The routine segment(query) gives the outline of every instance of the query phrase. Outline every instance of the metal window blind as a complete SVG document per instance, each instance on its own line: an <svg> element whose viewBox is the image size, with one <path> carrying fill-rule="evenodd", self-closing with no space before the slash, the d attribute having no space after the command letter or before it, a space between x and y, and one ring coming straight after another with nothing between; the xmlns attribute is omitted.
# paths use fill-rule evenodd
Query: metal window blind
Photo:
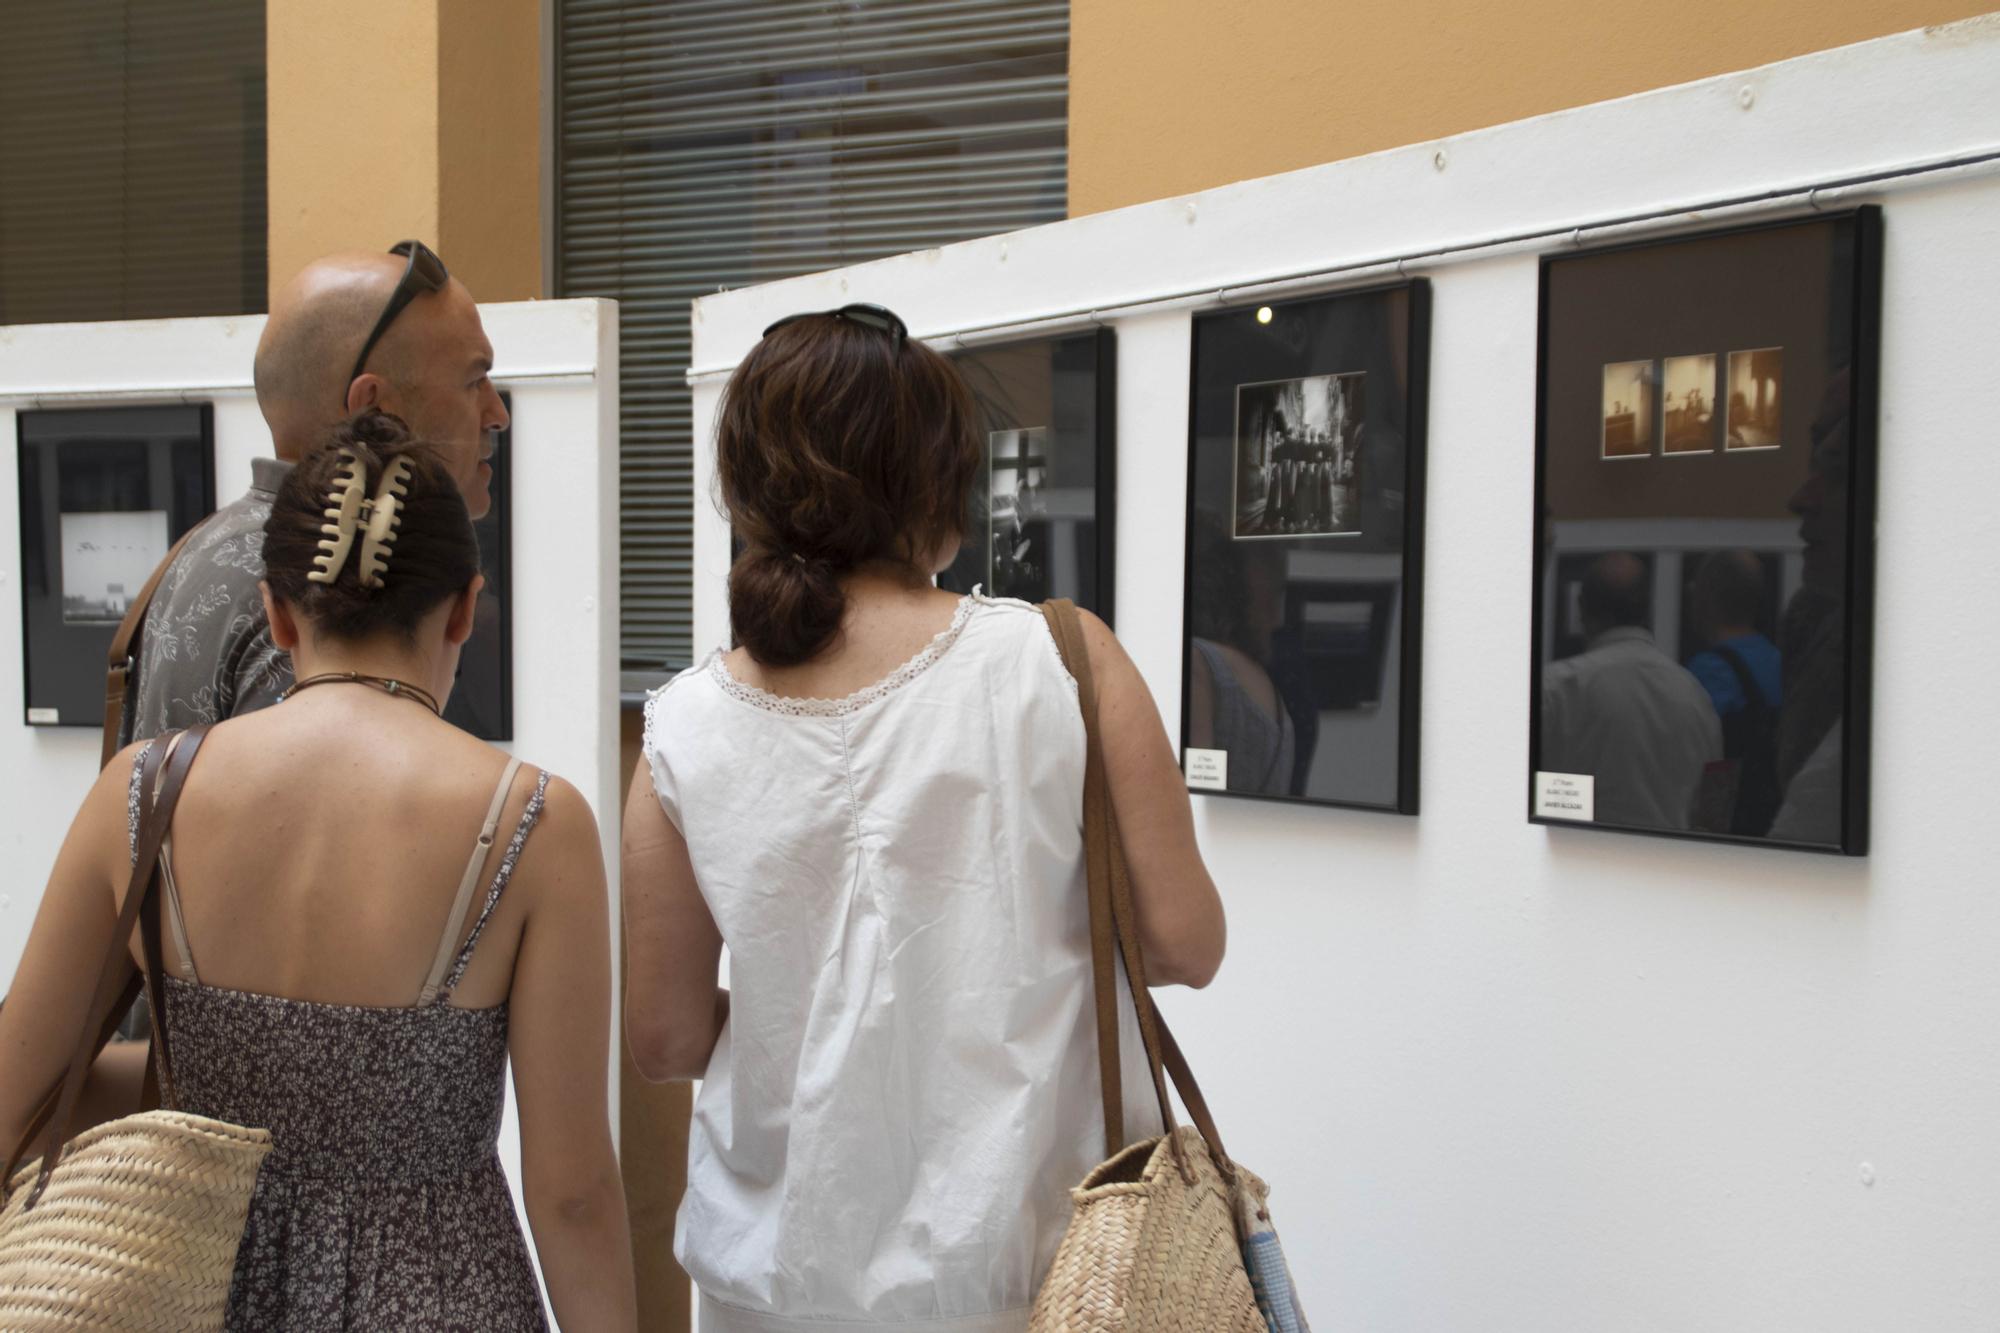
<svg viewBox="0 0 2000 1333"><path fill-rule="evenodd" d="M688 387L689 302L698 295L1055 220L1066 213L1068 0L560 0L559 31L557 290L564 295L613 296L621 301L623 654L628 672L652 673L690 661L692 445Z"/></svg>
<svg viewBox="0 0 2000 1333"><path fill-rule="evenodd" d="M265 0L0 0L0 324L247 313L267 308Z"/></svg>

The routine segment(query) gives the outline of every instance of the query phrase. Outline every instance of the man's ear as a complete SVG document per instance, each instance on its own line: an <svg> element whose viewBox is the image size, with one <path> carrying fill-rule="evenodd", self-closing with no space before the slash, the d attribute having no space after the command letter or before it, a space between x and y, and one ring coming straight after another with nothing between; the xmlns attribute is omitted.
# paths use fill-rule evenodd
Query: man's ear
<svg viewBox="0 0 2000 1333"><path fill-rule="evenodd" d="M348 416L353 416L368 408L380 406L385 381L379 376L369 371L355 378L348 386L346 398L346 412Z"/></svg>
<svg viewBox="0 0 2000 1333"><path fill-rule="evenodd" d="M267 581L260 581L259 588L274 646L288 653L294 651L300 639L300 630L296 619L290 607L275 597Z"/></svg>
<svg viewBox="0 0 2000 1333"><path fill-rule="evenodd" d="M478 596L485 584L484 574L478 574L455 598L446 626L447 641L456 646L462 646L470 637L474 628Z"/></svg>

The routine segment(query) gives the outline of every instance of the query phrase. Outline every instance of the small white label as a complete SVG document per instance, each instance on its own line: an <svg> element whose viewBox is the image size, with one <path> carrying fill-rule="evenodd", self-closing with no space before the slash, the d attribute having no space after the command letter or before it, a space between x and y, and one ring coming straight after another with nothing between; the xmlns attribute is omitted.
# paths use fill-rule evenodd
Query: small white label
<svg viewBox="0 0 2000 1333"><path fill-rule="evenodd" d="M1535 812L1538 818L1594 822L1594 776L1537 771L1535 778Z"/></svg>
<svg viewBox="0 0 2000 1333"><path fill-rule="evenodd" d="M1189 787L1210 790L1226 790L1228 754L1227 750L1193 748L1186 749L1185 768L1186 781Z"/></svg>
<svg viewBox="0 0 2000 1333"><path fill-rule="evenodd" d="M27 722L31 725L60 725L59 710L50 708L28 708L27 713Z"/></svg>

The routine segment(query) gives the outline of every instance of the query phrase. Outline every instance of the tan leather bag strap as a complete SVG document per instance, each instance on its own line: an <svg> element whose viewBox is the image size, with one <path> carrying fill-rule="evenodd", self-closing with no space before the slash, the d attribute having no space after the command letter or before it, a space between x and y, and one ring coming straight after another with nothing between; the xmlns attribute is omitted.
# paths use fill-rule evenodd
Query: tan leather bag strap
<svg viewBox="0 0 2000 1333"><path fill-rule="evenodd" d="M171 548L149 577L121 620L108 649L105 706L101 750L100 769L108 765L120 748L118 742L144 620L163 577L188 543L208 521L206 517L192 526Z"/></svg>
<svg viewBox="0 0 2000 1333"><path fill-rule="evenodd" d="M1122 1098L1116 989L1112 958L1114 945L1124 963L1140 1031L1171 1151L1185 1176L1192 1177L1180 1142L1166 1080L1170 1076L1220 1172L1233 1183L1234 1173L1206 1103L1183 1056L1151 1002L1126 861L1105 774L1093 673L1076 606L1066 599L1053 599L1042 608L1065 664L1076 681L1087 746L1084 804L1085 852L1091 904L1093 963L1099 1042L1099 1063L1108 1158L1123 1146Z"/></svg>
<svg viewBox="0 0 2000 1333"><path fill-rule="evenodd" d="M130 937L135 926L143 926L147 961L145 983L154 1007L153 1065L170 1104L172 1083L167 1016L160 980L162 973L156 871L159 852L189 770L209 728L191 728L169 758L161 744L150 747L142 760L140 794L141 820L132 875L93 995L101 994L126 966ZM39 1176L26 1206L31 1208L38 1201L70 1135L71 1123L88 1070L128 1006L135 986L127 984L123 997L87 1015L51 1114L47 1117ZM36 1135L32 1125L0 1172L0 1191L24 1158Z"/></svg>

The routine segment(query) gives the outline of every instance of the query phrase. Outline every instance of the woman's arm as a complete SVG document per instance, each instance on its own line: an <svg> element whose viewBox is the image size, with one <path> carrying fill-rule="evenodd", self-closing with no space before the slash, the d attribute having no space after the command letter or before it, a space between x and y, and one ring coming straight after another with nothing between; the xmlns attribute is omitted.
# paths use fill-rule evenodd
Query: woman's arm
<svg viewBox="0 0 2000 1333"><path fill-rule="evenodd" d="M716 983L723 940L697 886L686 843L667 816L655 792L648 763L642 757L630 787L622 836L622 879L626 928L626 1031L636 1067L651 1082L701 1079L728 1015L729 994Z"/></svg>
<svg viewBox="0 0 2000 1333"><path fill-rule="evenodd" d="M1080 613L1098 699L1099 726L1108 787L1128 863L1149 984L1205 987L1218 970L1226 947L1226 924L1220 896L1204 865L1194 833L1189 796L1156 705L1141 675L1107 626L1095 614Z"/></svg>
<svg viewBox="0 0 2000 1333"><path fill-rule="evenodd" d="M633 1258L622 1180L612 1144L608 1098L611 996L610 931L606 883L596 821L587 801L567 782L551 779L540 824L517 868L515 888L531 894L510 990L510 1049L521 1128L523 1197L551 1302L564 1330L636 1330L637 1322Z"/></svg>
<svg viewBox="0 0 2000 1333"><path fill-rule="evenodd" d="M119 755L102 772L86 797L58 855L4 1006L0 1006L0 1158L12 1151L39 1107L65 1074L87 1020L119 994L132 971L129 961L101 990L96 985L116 925L118 904L130 876L127 793L133 763L142 746L135 745ZM100 1117L137 1110L136 1104L128 1107L101 1106L94 1114Z"/></svg>

